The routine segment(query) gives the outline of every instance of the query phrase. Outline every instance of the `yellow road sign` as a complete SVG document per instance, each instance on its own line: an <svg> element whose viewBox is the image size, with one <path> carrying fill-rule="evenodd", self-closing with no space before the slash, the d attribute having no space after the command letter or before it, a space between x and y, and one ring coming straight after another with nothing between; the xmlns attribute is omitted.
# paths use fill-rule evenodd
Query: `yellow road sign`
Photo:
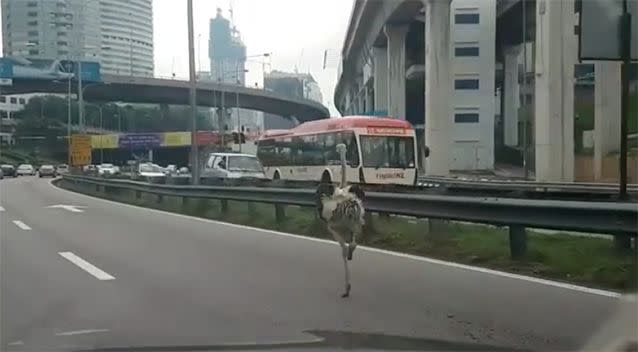
<svg viewBox="0 0 638 352"><path fill-rule="evenodd" d="M80 166L87 165L91 164L91 136L82 134L75 134L71 136L71 143L70 147L71 157L71 162L72 166Z"/></svg>

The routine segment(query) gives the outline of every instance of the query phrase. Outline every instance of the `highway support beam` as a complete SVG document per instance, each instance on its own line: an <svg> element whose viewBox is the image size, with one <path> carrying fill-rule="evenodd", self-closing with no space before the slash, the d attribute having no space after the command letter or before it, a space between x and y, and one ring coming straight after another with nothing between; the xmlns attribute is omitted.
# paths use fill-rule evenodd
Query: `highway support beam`
<svg viewBox="0 0 638 352"><path fill-rule="evenodd" d="M388 115L394 118L406 120L406 85L405 70L406 50L405 43L408 30L408 25L400 25L388 24L384 26L384 31L386 35L388 44L387 49L387 62L388 84L387 88L388 98Z"/></svg>
<svg viewBox="0 0 638 352"><path fill-rule="evenodd" d="M387 48L383 47L373 47L374 63L374 111L388 111L388 87L387 72L388 68L387 61Z"/></svg>
<svg viewBox="0 0 638 352"><path fill-rule="evenodd" d="M621 62L600 61L595 63L595 94L594 133L594 181L600 181L604 179L603 166L603 160L606 155L613 151L619 151L620 147L621 97Z"/></svg>
<svg viewBox="0 0 638 352"><path fill-rule="evenodd" d="M574 30L576 22L576 16L574 12L574 0L563 0L559 1L536 1L536 41L537 45L535 61L535 142L535 155L536 181L543 182L572 182L574 177L574 67L577 61L577 37Z"/></svg>
<svg viewBox="0 0 638 352"><path fill-rule="evenodd" d="M518 112L520 105L519 64L519 57L521 52L522 46L516 45L504 49L504 93L502 98L504 106L503 118L504 134L504 145L514 147L518 146Z"/></svg>
<svg viewBox="0 0 638 352"><path fill-rule="evenodd" d="M450 0L425 0L425 123L425 144L430 150L430 154L426 161L425 174L429 176L447 176L449 172L452 146L452 90L450 30Z"/></svg>

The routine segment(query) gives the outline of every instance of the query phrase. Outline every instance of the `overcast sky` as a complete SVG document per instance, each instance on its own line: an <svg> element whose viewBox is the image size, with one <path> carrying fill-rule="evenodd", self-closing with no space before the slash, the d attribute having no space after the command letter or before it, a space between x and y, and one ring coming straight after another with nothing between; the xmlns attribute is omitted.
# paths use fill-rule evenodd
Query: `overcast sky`
<svg viewBox="0 0 638 352"><path fill-rule="evenodd" d="M330 108L332 114L337 114L332 99L336 79L338 59L349 18L353 0L193 0L194 12L195 46L198 70L209 70L208 47L209 20L215 16L217 7L222 8L224 17L229 18L231 4L234 11L234 23L241 32L242 38L247 47L247 55L257 55L268 52L273 54L269 62L272 68L277 70L307 72L311 73L319 83L324 99L323 103ZM188 78L187 23L186 0L153 0L154 19L155 75L168 77L175 73L177 77ZM248 62L247 85L252 85L256 82L262 83L262 64L255 62ZM323 69L323 57L326 50L328 54L328 66ZM249 60L262 60L257 58Z"/></svg>
<svg viewBox="0 0 638 352"><path fill-rule="evenodd" d="M221 8L225 17L230 18L229 10L232 3L234 23L240 31L249 56L265 53L272 53L271 59L266 61L271 63L272 69L291 71L297 68L299 72L310 72L320 85L324 99L324 104L330 107L332 114L336 114L332 98L336 81L338 60L350 14L353 0L194 0L195 49L197 58L196 65L200 70L209 70L208 47L209 19L216 15L216 8ZM154 0L155 74L169 76L174 72L178 76L188 77L186 0ZM247 85L253 85L258 81L261 87L262 77L262 65L258 62L248 62ZM323 55L328 50L328 67L323 70ZM260 57L248 60L263 61Z"/></svg>

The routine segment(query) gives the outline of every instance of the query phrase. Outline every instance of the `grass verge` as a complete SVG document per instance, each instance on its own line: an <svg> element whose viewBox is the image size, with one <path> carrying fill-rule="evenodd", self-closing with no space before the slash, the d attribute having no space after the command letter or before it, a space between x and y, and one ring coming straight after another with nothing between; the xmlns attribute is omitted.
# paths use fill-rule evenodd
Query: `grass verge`
<svg viewBox="0 0 638 352"><path fill-rule="evenodd" d="M618 253L610 239L574 236L559 233L549 234L528 230L528 254L523 260L511 260L509 252L508 232L506 228L440 221L430 223L425 219L413 219L375 215L371 217L373 226L367 230L358 242L363 245L479 266L595 287L623 291L635 291L638 285L637 252ZM145 194L137 200L131 192L97 192L92 188L83 189L60 182L61 187L108 199L136 205L233 223L321 238L329 238L323 224L315 220L313 209L290 206L286 207L286 220L281 223L276 222L274 205L228 201L228 211L225 215L222 211L221 200L191 199L185 202L180 198L164 196L160 203L157 196Z"/></svg>

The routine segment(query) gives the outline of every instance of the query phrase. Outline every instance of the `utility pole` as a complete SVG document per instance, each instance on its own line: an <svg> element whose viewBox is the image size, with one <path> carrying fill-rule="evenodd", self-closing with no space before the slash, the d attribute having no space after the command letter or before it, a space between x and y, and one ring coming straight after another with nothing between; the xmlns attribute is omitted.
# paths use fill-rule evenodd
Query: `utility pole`
<svg viewBox="0 0 638 352"><path fill-rule="evenodd" d="M619 195L620 199L627 199L627 145L628 123L630 110L629 99L630 72L631 58L631 45L632 35L631 31L632 25L631 26L632 17L628 10L628 0L623 0L620 35L621 37L621 57L622 61L621 74L621 98L620 151L619 162L620 160L619 171L620 176L619 185Z"/></svg>
<svg viewBox="0 0 638 352"><path fill-rule="evenodd" d="M523 61L523 83L522 87L523 95L523 102L519 106L523 107L523 111L527 112L524 118L522 142L523 144L523 157L524 177L525 181L529 179L529 155L528 148L529 143L528 138L528 131L531 129L529 125L532 120L532 111L531 113L532 103L528 108L527 103L528 86L527 81L528 60L527 51L527 19L526 6L527 2L526 0L522 0L522 21L523 53L524 56ZM518 60L517 65L518 67Z"/></svg>
<svg viewBox="0 0 638 352"><path fill-rule="evenodd" d="M71 93L72 91L72 76L69 76L68 83L67 107L67 162L70 168L71 164L71 139L72 111ZM72 72L72 68L67 71Z"/></svg>
<svg viewBox="0 0 638 352"><path fill-rule="evenodd" d="M194 46L193 9L193 0L187 0L187 11L188 33L189 65L189 93L191 112L191 152L192 168L191 172L192 176L192 184L196 185L199 184L199 160L197 138L197 127L196 92L197 87L195 67Z"/></svg>

